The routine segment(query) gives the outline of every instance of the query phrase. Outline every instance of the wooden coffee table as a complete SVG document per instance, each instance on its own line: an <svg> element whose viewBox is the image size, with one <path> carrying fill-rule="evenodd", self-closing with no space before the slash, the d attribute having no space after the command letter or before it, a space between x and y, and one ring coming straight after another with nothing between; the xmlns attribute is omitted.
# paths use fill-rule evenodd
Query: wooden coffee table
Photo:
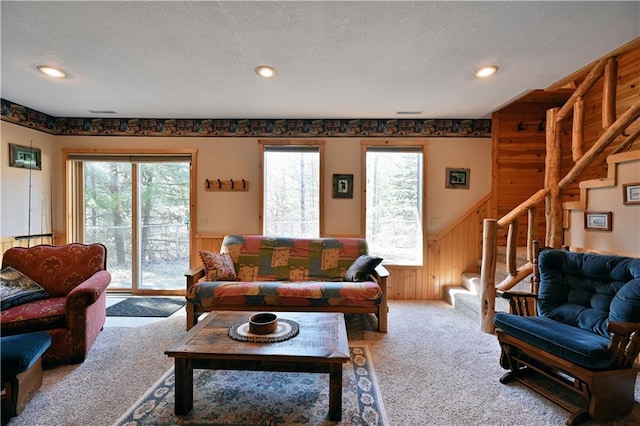
<svg viewBox="0 0 640 426"><path fill-rule="evenodd" d="M252 312L223 312L217 311L210 313L184 336L164 353L170 357L175 358L175 415L185 415L193 409L193 369L204 369L329 373L329 419L335 421L342 420L342 364L347 362L350 358L344 317L342 313L318 313L284 312L278 313L278 317L299 323L299 335L282 342L272 343L257 343L234 340L227 335L229 328L238 321L248 321Z"/></svg>

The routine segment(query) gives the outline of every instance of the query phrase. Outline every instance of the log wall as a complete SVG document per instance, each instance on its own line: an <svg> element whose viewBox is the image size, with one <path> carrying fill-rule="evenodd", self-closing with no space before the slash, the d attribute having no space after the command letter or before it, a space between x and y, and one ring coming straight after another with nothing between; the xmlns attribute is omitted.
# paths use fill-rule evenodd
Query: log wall
<svg viewBox="0 0 640 426"><path fill-rule="evenodd" d="M500 218L544 186L545 154L545 124L543 120L547 109L563 106L573 92L568 86L577 87L589 72L588 68L580 74L572 76L573 81L565 81L546 90L534 91L493 113L493 164L492 188L495 199L494 217ZM562 153L561 158L561 175L565 176L574 164L575 147L571 144L571 134L579 133L582 137L581 151L586 152L606 130L603 120L603 97L612 90L601 77L576 105L584 111L581 129L573 128L573 112L560 128ZM615 114L619 117L638 99L640 92L640 41L625 48L616 58L617 69ZM604 178L608 175L606 158L626 139L624 135L619 137L598 157L593 165L584 170L577 180L563 192L563 202L580 201L579 182L586 180ZM524 215L520 220L518 235L518 245L526 245L527 219ZM538 235L545 235L544 215L538 215ZM498 242L499 246L506 243L506 230L502 230ZM640 128L640 122L636 122L627 131L627 135ZM636 141L635 150L640 143Z"/></svg>
<svg viewBox="0 0 640 426"><path fill-rule="evenodd" d="M554 92L534 91L515 102L493 113L492 117L493 133L493 165L492 188L495 199L495 210L492 217L501 218L544 186L545 171L546 115L548 109L559 107L570 97L572 90L560 90ZM526 245L528 222L527 215L520 218L517 241L519 245ZM544 215L539 215L537 219L538 225L537 235L545 235ZM498 245L506 245L506 229L499 234ZM540 211L544 211L545 206L541 205Z"/></svg>
<svg viewBox="0 0 640 426"><path fill-rule="evenodd" d="M616 114L618 118L635 102L637 102L640 95L640 46L617 57ZM583 132L585 144L584 149L585 153L593 145L606 130L603 120L603 98L606 86L605 79L601 77L584 97L584 125ZM607 177L608 166L606 159L627 137L622 134L601 154L597 157L593 164L585 169L576 181L567 188L564 193L563 201L580 201L580 191L578 186L581 181ZM572 158L571 145L562 143L562 174L566 175L574 163ZM640 129L640 122L636 122L627 129L626 135L630 135L634 131ZM635 142L634 149L639 146L640 142Z"/></svg>

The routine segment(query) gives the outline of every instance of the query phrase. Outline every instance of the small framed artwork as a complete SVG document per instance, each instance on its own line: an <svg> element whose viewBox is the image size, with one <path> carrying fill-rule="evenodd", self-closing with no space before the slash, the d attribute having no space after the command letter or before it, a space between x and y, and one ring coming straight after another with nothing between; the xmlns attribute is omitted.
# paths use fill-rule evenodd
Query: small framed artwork
<svg viewBox="0 0 640 426"><path fill-rule="evenodd" d="M612 231L612 212L584 212L584 222L586 230Z"/></svg>
<svg viewBox="0 0 640 426"><path fill-rule="evenodd" d="M353 174L333 174L333 198L353 198Z"/></svg>
<svg viewBox="0 0 640 426"><path fill-rule="evenodd" d="M640 182L635 183L623 184L623 202L625 205L640 204Z"/></svg>
<svg viewBox="0 0 640 426"><path fill-rule="evenodd" d="M469 189L470 169L466 168L446 168L446 181L445 187L455 189Z"/></svg>
<svg viewBox="0 0 640 426"><path fill-rule="evenodd" d="M10 167L24 168L31 169L41 170L41 149L13 144L9 143L9 149L10 147L9 163Z"/></svg>

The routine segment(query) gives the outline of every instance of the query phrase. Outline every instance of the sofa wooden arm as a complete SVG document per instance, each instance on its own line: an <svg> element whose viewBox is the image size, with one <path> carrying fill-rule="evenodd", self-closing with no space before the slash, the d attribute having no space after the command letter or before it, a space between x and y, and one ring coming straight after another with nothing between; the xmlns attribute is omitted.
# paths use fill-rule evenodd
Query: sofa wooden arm
<svg viewBox="0 0 640 426"><path fill-rule="evenodd" d="M381 264L375 268L373 276L376 281L380 287L383 294L381 302L379 306L377 315L378 319L378 331L382 333L386 333L388 329L388 303L387 280L389 273L387 269Z"/></svg>
<svg viewBox="0 0 640 426"><path fill-rule="evenodd" d="M537 296L535 293L518 291L501 291L499 290L495 292L497 296L508 300L510 308L510 312L520 316L535 316L536 312L535 308Z"/></svg>
<svg viewBox="0 0 640 426"><path fill-rule="evenodd" d="M185 272L187 291L196 283L205 276L205 271L203 266L200 266L189 270Z"/></svg>
<svg viewBox="0 0 640 426"><path fill-rule="evenodd" d="M631 367L638 356L640 352L640 323L618 322L611 321L607 326L607 330L610 334L611 341L608 347L617 366L621 368L627 368Z"/></svg>

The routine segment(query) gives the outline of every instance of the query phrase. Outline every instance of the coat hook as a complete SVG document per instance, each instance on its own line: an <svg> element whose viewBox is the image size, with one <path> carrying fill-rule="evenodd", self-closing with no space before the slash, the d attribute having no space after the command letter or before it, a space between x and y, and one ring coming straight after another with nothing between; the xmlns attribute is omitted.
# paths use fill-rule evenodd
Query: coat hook
<svg viewBox="0 0 640 426"><path fill-rule="evenodd" d="M517 130L519 131L523 131L525 128L525 127L522 121L520 121L517 126Z"/></svg>
<svg viewBox="0 0 640 426"><path fill-rule="evenodd" d="M243 189L246 189L246 183L245 179L242 179L243 187Z"/></svg>
<svg viewBox="0 0 640 426"><path fill-rule="evenodd" d="M234 187L234 183L233 179L230 179L231 188L233 191Z"/></svg>
<svg viewBox="0 0 640 426"><path fill-rule="evenodd" d="M217 179L218 185L218 189L222 189L222 183L220 179Z"/></svg>
<svg viewBox="0 0 640 426"><path fill-rule="evenodd" d="M210 187L210 183L208 179L205 179L206 187L208 190Z"/></svg>
<svg viewBox="0 0 640 426"><path fill-rule="evenodd" d="M539 124L538 129L540 131L544 131L545 129L546 117L543 117L543 118Z"/></svg>

